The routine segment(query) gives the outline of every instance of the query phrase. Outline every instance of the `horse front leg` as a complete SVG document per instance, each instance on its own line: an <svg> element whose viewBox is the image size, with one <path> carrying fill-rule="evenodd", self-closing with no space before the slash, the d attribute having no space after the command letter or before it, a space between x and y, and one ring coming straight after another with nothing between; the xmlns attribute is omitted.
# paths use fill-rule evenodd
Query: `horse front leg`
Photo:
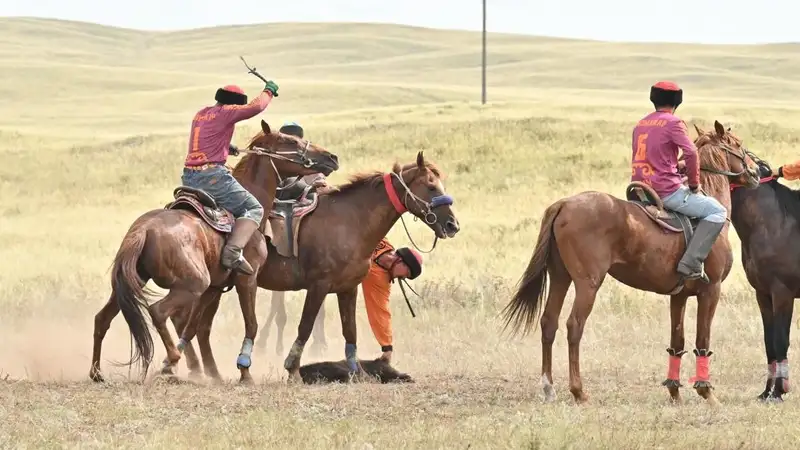
<svg viewBox="0 0 800 450"><path fill-rule="evenodd" d="M253 380L249 370L252 362L251 358L254 341L258 330L258 326L255 308L255 303L257 288L257 281L255 275L250 276L238 275L236 283L236 288L244 321L245 329L245 335L237 361L237 367L240 371L240 383L249 384L253 384Z"/></svg>
<svg viewBox="0 0 800 450"><path fill-rule="evenodd" d="M709 358L714 353L710 351L710 336L714 316L721 292L721 283L717 283L710 285L701 292L697 294L698 303L697 312L697 318L696 345L694 351L696 358L696 375L689 380L700 396L707 400L710 405L715 406L719 404L712 391L713 387L710 381Z"/></svg>
<svg viewBox="0 0 800 450"><path fill-rule="evenodd" d="M342 332L345 342L345 358L349 369L350 379L363 379L365 373L358 360L357 355L357 336L356 313L357 292L358 286L344 292L337 293L339 311L342 328Z"/></svg>
<svg viewBox="0 0 800 450"><path fill-rule="evenodd" d="M308 288L299 326L297 337L292 346L284 362L284 367L288 372L288 381L291 383L301 381L299 370L302 354L306 343L311 335L316 317L324 300L328 293L328 285L317 284Z"/></svg>
<svg viewBox="0 0 800 450"><path fill-rule="evenodd" d="M773 346L775 354L774 365L775 369L774 378L774 386L769 400L782 401L782 395L790 391L789 379L788 351L790 343L790 333L792 322L794 299L793 293L782 287L779 289L773 289L772 296L773 324Z"/></svg>
<svg viewBox="0 0 800 450"><path fill-rule="evenodd" d="M756 297L761 315L765 349L768 369L765 389L758 397L759 400L764 401L769 397L773 390L777 362L774 341L773 321L774 317L773 310L773 303L771 293L756 291Z"/></svg>
<svg viewBox="0 0 800 450"><path fill-rule="evenodd" d="M685 310L688 297L686 294L671 295L670 302L671 333L670 344L670 348L666 349L669 356L669 361L667 378L661 385L666 386L674 403L682 403L679 388L682 386L680 380L681 358L687 352L684 350L685 344L684 324Z"/></svg>
<svg viewBox="0 0 800 450"><path fill-rule="evenodd" d="M328 347L325 334L325 301L321 305L320 310L316 317L314 327L312 331L313 339L310 349L311 355L315 357L322 357L327 351Z"/></svg>

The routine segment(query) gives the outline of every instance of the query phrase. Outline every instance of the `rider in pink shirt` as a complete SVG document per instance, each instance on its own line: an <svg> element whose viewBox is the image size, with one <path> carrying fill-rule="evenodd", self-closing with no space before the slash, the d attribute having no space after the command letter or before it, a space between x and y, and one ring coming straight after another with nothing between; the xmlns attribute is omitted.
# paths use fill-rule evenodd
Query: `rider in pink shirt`
<svg viewBox="0 0 800 450"><path fill-rule="evenodd" d="M682 90L675 83L662 81L651 87L650 98L656 110L639 121L632 133L632 181L641 181L651 186L662 200L665 208L701 220L684 254L677 267L677 271L687 280L700 278L709 282L702 265L727 220L727 211L718 201L699 192L699 159L695 145L689 137L684 122L673 114L682 101ZM689 187L683 185L682 178L678 171L678 149L683 151Z"/></svg>

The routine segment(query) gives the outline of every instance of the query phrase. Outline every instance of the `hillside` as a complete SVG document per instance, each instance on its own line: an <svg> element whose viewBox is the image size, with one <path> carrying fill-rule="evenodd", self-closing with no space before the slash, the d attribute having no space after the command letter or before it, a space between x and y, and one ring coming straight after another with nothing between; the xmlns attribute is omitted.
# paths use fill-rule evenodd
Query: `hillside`
<svg viewBox="0 0 800 450"><path fill-rule="evenodd" d="M0 20L0 83L2 130L17 130L35 134L46 133L41 120L59 121L73 134L125 135L184 131L188 119L197 107L211 100L215 87L232 81L254 93L261 82L246 73L238 55L242 55L267 76L280 82L282 97L268 110L268 116L283 119L322 114L345 115L355 110L390 106L474 102L480 99L480 34L396 26L359 24L285 24L223 27L177 32L143 32L75 22L15 18ZM562 104L606 105L610 95L619 104L645 105L647 87L656 79L678 78L687 92L687 108L702 103L779 105L794 108L791 99L800 95L800 58L794 45L736 46L710 46L647 44L620 44L489 34L489 102L532 102L531 113L536 112L535 102L557 100Z"/></svg>

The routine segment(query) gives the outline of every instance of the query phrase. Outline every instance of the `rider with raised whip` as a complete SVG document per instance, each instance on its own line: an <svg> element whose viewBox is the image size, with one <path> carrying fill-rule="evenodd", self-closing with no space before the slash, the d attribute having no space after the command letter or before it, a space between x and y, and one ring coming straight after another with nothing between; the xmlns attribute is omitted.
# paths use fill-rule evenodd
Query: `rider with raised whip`
<svg viewBox="0 0 800 450"><path fill-rule="evenodd" d="M727 219L727 212L724 206L712 197L702 194L699 177L699 157L695 145L689 137L685 123L673 114L682 101L683 90L673 82L661 81L651 87L650 99L656 110L640 120L632 132L632 181L639 181L651 186L663 202L665 208L701 220L676 268L685 280L700 279L708 283L708 278L703 269L703 264ZM678 170L678 150L683 150L683 158L688 178L688 187L683 185L683 180Z"/></svg>
<svg viewBox="0 0 800 450"><path fill-rule="evenodd" d="M266 81L265 86L260 94L249 103L242 89L234 85L228 85L218 89L215 96L216 105L204 107L196 113L192 122L188 150L182 177L183 185L205 191L215 199L219 206L231 212L236 220L233 228L221 253L221 263L223 267L252 275L253 269L243 256L243 250L253 233L259 226L264 214L264 206L236 180L225 166L229 154L238 155L237 147L230 145L236 123L250 118L265 110L273 98L278 96L278 85L271 81Z"/></svg>

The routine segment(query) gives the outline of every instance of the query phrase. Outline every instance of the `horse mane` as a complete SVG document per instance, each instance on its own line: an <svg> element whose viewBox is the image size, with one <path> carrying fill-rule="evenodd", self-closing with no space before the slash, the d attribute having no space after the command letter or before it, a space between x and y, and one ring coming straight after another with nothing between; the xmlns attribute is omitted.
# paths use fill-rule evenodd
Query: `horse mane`
<svg viewBox="0 0 800 450"><path fill-rule="evenodd" d="M343 195L354 190L364 187L368 187L374 189L384 184L383 178L384 172L376 171L369 171L367 172L362 172L351 175L348 181L337 186L333 186L326 193L333 196ZM399 175L403 171L417 167L416 161L402 166L398 163L395 163L392 168L392 172ZM441 172L435 164L426 162L424 166L440 179L442 176Z"/></svg>
<svg viewBox="0 0 800 450"><path fill-rule="evenodd" d="M698 136L695 140L695 145L698 151L699 166L724 171L730 171L730 167L728 166L727 153L719 144L723 144L737 148L741 146L741 140L728 131L721 139L714 129L703 133L698 129ZM711 173L700 170L701 185L708 187L715 192L719 192L728 188L729 183L725 175Z"/></svg>
<svg viewBox="0 0 800 450"><path fill-rule="evenodd" d="M795 190L778 182L778 179L774 179L765 184L774 190L777 201L785 215L793 217L800 223L800 190Z"/></svg>

